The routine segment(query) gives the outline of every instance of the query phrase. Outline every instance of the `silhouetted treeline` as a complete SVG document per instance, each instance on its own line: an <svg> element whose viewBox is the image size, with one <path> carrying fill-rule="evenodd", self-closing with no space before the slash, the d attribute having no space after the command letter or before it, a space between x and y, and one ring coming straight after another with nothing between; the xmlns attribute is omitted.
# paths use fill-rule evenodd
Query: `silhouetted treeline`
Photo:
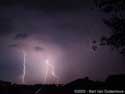
<svg viewBox="0 0 125 94"><path fill-rule="evenodd" d="M87 77L83 79L78 79L69 83L65 85L43 85L39 84L35 85L25 85L13 84L10 82L8 82L0 81L0 94L74 94L77 92L75 91L80 92L76 90L102 90L106 89L111 90L109 89L114 90L125 90L125 74L120 74L122 75L112 75L108 77L105 81L95 81L91 80Z"/></svg>
<svg viewBox="0 0 125 94"><path fill-rule="evenodd" d="M112 32L108 35L110 36L102 36L100 40L100 46L108 45L109 46L113 48L111 49L116 49L123 55L125 55L125 0L95 0L95 4L97 8L97 9L102 10L99 12L103 12L109 15L107 16L106 17L102 19L104 23L105 24L110 28ZM94 49L92 50L96 50L97 46L98 45L94 45L92 48ZM96 42L97 41L92 42L95 44Z"/></svg>

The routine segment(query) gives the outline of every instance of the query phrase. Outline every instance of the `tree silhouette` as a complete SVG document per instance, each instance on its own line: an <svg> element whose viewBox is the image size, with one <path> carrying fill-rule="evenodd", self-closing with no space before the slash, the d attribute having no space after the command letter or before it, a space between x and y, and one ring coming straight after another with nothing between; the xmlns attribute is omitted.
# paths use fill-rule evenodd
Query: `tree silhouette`
<svg viewBox="0 0 125 94"><path fill-rule="evenodd" d="M110 28L112 32L110 36L102 36L99 42L100 42L100 46L108 45L109 46L116 49L123 55L125 55L125 15L124 17L125 13L125 0L95 0L96 8L102 11L102 12L110 14L110 16L106 18L102 19L104 23L105 24ZM94 44L97 42L93 42Z"/></svg>

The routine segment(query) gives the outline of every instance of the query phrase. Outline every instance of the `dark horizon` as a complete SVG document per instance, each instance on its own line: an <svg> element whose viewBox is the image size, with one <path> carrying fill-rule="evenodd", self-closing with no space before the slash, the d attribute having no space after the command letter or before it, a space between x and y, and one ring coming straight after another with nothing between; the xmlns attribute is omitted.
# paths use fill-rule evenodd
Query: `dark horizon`
<svg viewBox="0 0 125 94"><path fill-rule="evenodd" d="M16 93L21 94L70 94L83 93L87 94L94 93L98 94L103 93L105 94L110 93L117 93L121 94L121 93L123 94L125 92L124 87L125 87L125 83L124 78L125 80L125 74L121 74L123 75L111 75L104 81L95 81L91 80L87 77L83 79L78 79L64 85L62 84L40 84L28 85L24 84L20 85L22 84L17 84L9 82L6 82L0 81L0 89L1 87L0 92L3 94L18 94Z"/></svg>

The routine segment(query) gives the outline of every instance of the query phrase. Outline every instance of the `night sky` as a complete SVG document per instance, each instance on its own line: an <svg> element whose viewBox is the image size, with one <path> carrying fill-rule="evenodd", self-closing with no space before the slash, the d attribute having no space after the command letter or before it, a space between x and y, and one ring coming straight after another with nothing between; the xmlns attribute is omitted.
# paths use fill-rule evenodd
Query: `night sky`
<svg viewBox="0 0 125 94"><path fill-rule="evenodd" d="M104 46L106 47L98 47L97 51L93 51L92 46L92 41L100 39L102 35L107 35L112 31L103 23L102 18L111 16L99 11L95 7L93 0L33 0L35 1L27 0L21 1L17 0L1 0L0 3L0 80L11 81L17 83L21 83L23 68L23 50L26 55L25 60L26 64L25 77L25 84L32 83L45 83L44 79L46 71L46 59L54 66L54 70L50 70L50 72L46 82L55 82L51 76L51 71L55 71L54 72L58 79L59 83L67 83L74 80L79 78L83 78L87 76L93 80L104 80L108 75L125 73L125 66L124 57L116 51L112 51L110 47Z"/></svg>

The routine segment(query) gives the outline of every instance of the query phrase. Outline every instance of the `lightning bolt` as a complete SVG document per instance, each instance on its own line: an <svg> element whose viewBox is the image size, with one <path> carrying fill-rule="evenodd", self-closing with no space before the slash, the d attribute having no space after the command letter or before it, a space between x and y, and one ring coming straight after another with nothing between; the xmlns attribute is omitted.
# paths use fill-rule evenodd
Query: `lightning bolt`
<svg viewBox="0 0 125 94"><path fill-rule="evenodd" d="M26 69L26 54L24 50L22 50L23 56L23 68L22 79L22 83L25 83L25 79Z"/></svg>
<svg viewBox="0 0 125 94"><path fill-rule="evenodd" d="M55 73L55 69L53 65L47 60L46 61L46 66L47 64L46 71L44 81L45 83L47 81L48 73L49 72L51 72L51 76L55 78L57 81L58 83L58 78L56 74Z"/></svg>
<svg viewBox="0 0 125 94"><path fill-rule="evenodd" d="M47 64L45 76L44 81L45 83L47 81L48 71L49 70L48 67L48 61L47 59L45 63Z"/></svg>

